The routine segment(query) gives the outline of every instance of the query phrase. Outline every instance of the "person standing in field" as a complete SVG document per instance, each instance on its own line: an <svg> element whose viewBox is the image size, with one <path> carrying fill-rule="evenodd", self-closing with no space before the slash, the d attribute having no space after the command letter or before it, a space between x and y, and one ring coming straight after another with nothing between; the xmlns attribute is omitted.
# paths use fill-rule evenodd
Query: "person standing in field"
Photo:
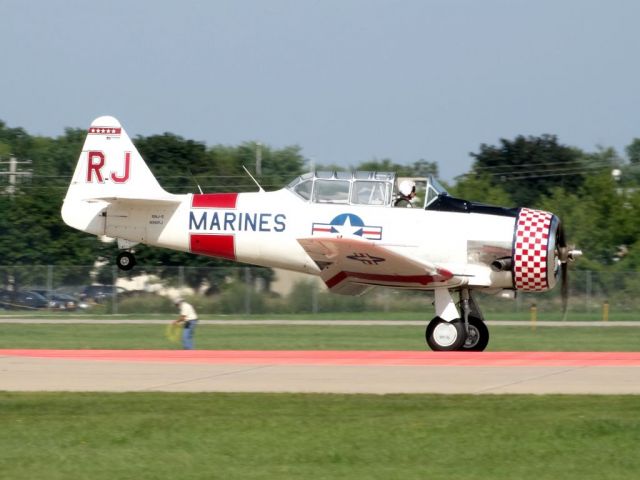
<svg viewBox="0 0 640 480"><path fill-rule="evenodd" d="M189 350L194 349L194 334L198 319L196 312L193 306L179 297L174 303L179 310L179 318L173 322L183 327L182 340L183 349L187 349Z"/></svg>

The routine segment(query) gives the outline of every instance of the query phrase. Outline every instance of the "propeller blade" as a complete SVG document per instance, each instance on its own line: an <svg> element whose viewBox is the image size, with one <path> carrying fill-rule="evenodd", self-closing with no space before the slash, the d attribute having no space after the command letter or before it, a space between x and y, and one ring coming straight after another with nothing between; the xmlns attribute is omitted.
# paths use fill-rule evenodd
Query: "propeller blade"
<svg viewBox="0 0 640 480"><path fill-rule="evenodd" d="M563 264L567 262L567 258L568 250L564 230L562 223L561 222L558 226L556 240L556 247L558 251L558 258Z"/></svg>
<svg viewBox="0 0 640 480"><path fill-rule="evenodd" d="M566 320L568 313L569 288L568 279L568 271L569 249L567 245L564 230L561 222L558 227L556 240L557 242L556 246L560 263L561 272L561 295L562 301L563 321Z"/></svg>

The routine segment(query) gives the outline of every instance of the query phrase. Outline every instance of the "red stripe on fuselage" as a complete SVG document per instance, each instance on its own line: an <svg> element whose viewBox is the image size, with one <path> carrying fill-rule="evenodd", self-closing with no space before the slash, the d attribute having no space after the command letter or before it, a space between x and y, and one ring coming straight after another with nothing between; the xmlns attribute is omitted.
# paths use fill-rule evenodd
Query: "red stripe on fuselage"
<svg viewBox="0 0 640 480"><path fill-rule="evenodd" d="M190 236L190 251L193 253L200 254L232 260L236 260L235 247L235 240L233 235L207 234L192 234Z"/></svg>
<svg viewBox="0 0 640 480"><path fill-rule="evenodd" d="M217 193L213 194L194 194L192 200L192 208L219 208L234 209L236 208L238 193Z"/></svg>

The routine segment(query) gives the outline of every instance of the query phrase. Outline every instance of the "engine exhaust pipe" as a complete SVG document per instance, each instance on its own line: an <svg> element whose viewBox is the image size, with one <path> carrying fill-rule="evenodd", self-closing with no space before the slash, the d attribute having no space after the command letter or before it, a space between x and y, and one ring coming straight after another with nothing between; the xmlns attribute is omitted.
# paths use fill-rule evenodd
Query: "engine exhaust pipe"
<svg viewBox="0 0 640 480"><path fill-rule="evenodd" d="M499 258L493 261L490 266L494 271L498 272L507 271L511 271L513 267L513 261L511 257L502 257L504 258Z"/></svg>

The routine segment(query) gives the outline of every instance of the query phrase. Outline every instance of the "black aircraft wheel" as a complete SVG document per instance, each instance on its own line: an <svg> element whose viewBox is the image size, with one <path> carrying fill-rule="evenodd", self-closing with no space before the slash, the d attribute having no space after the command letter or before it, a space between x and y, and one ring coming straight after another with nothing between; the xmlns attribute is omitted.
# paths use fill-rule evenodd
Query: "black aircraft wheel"
<svg viewBox="0 0 640 480"><path fill-rule="evenodd" d="M489 331L485 323L480 318L469 316L468 320L469 324L469 331L465 341L460 350L467 351L483 351L486 347L489 341Z"/></svg>
<svg viewBox="0 0 640 480"><path fill-rule="evenodd" d="M435 351L453 351L461 349L466 337L463 323L460 319L456 319L450 322L445 321L438 317L436 317L430 321L427 327L425 335L426 341L429 347Z"/></svg>
<svg viewBox="0 0 640 480"><path fill-rule="evenodd" d="M116 263L118 267L122 270L126 271L130 270L135 266L136 262L135 257L132 253L127 251L124 251L119 253L116 259Z"/></svg>

